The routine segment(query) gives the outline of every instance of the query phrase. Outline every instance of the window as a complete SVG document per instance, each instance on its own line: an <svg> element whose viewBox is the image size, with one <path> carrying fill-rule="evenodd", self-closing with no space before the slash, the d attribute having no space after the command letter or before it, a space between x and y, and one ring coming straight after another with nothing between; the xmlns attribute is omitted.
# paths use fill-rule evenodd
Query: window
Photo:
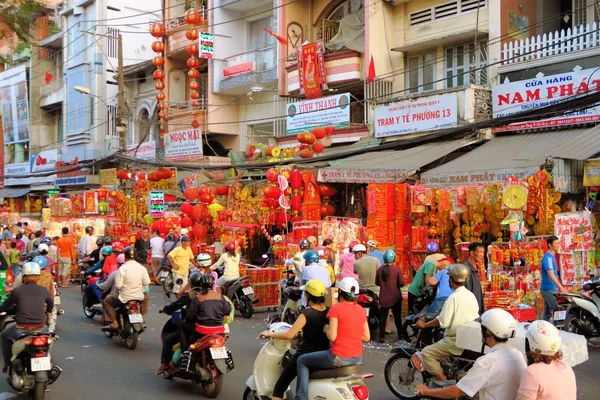
<svg viewBox="0 0 600 400"><path fill-rule="evenodd" d="M30 124L28 86L27 75L24 67L16 67L8 71L14 75L10 84L3 82L4 86L0 88L0 98L1 122L3 129L4 149L3 149L5 156L4 165L13 164L27 163L29 159Z"/></svg>
<svg viewBox="0 0 600 400"><path fill-rule="evenodd" d="M600 2L597 0L572 0L572 8L573 20L572 18L573 27L577 27L583 25L591 25L595 22L600 22Z"/></svg>
<svg viewBox="0 0 600 400"><path fill-rule="evenodd" d="M455 0L449 2L418 10L409 15L410 25L413 26L428 23L433 21L457 16L477 11L478 7L480 9L487 7L487 0Z"/></svg>
<svg viewBox="0 0 600 400"><path fill-rule="evenodd" d="M476 50L473 43L454 46L445 48L445 88L459 87L470 84L484 85L488 84L487 59L487 42L481 42Z"/></svg>
<svg viewBox="0 0 600 400"><path fill-rule="evenodd" d="M419 93L434 90L435 86L435 51L432 51L413 56L409 56L408 61L407 82L409 93Z"/></svg>
<svg viewBox="0 0 600 400"><path fill-rule="evenodd" d="M253 50L265 48L269 46L274 43L274 37L267 33L263 28L267 29L272 30L273 21L272 17L265 18L250 22L248 25L248 51Z"/></svg>

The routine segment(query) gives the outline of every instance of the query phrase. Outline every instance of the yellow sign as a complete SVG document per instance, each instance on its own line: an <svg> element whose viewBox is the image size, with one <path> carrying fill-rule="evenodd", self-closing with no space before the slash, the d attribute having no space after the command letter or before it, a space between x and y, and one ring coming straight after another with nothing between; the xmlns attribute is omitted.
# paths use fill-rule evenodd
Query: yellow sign
<svg viewBox="0 0 600 400"><path fill-rule="evenodd" d="M600 161L595 161L586 161L584 165L584 173L583 186L600 186Z"/></svg>
<svg viewBox="0 0 600 400"><path fill-rule="evenodd" d="M113 186L117 185L117 183L116 168L112 168L110 169L100 169L99 171L100 185L103 186Z"/></svg>

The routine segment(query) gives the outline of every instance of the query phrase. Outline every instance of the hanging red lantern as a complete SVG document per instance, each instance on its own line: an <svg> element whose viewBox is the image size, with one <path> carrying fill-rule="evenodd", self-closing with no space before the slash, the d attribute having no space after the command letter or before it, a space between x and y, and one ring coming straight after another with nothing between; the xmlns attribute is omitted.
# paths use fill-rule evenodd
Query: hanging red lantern
<svg viewBox="0 0 600 400"><path fill-rule="evenodd" d="M186 47L186 52L190 55L198 55L199 53L199 49L197 44L193 43L187 46Z"/></svg>
<svg viewBox="0 0 600 400"><path fill-rule="evenodd" d="M165 61L164 57L160 56L155 56L153 59L153 65L158 68L164 66L165 62Z"/></svg>
<svg viewBox="0 0 600 400"><path fill-rule="evenodd" d="M201 104L202 103L198 100L193 100L192 103L192 107L199 107Z"/></svg>
<svg viewBox="0 0 600 400"><path fill-rule="evenodd" d="M335 128L332 126L327 126L326 128L325 126L326 135L329 136L334 132Z"/></svg>
<svg viewBox="0 0 600 400"><path fill-rule="evenodd" d="M192 187L188 187L183 193L184 197L189 201L191 202L196 200L198 197L198 190Z"/></svg>
<svg viewBox="0 0 600 400"><path fill-rule="evenodd" d="M291 172L292 171L288 168L284 168L279 171L279 174L285 178L289 181Z"/></svg>
<svg viewBox="0 0 600 400"><path fill-rule="evenodd" d="M315 143L317 138L316 139L315 135L309 132L303 132L299 134L298 134L297 138L298 142L310 145Z"/></svg>
<svg viewBox="0 0 600 400"><path fill-rule="evenodd" d="M190 218L186 217L181 217L180 224L182 228L187 228L193 225L193 221Z"/></svg>
<svg viewBox="0 0 600 400"><path fill-rule="evenodd" d="M166 106L163 102L159 102L157 105L157 109L162 110L163 110L167 107Z"/></svg>
<svg viewBox="0 0 600 400"><path fill-rule="evenodd" d="M270 199L279 199L279 198L281 194L281 189L278 187L273 185L269 185L264 188L264 192L265 196L266 197Z"/></svg>
<svg viewBox="0 0 600 400"><path fill-rule="evenodd" d="M270 168L272 169L267 170L266 175L267 180L273 183L277 182L277 177L278 179L279 174L276 169Z"/></svg>
<svg viewBox="0 0 600 400"><path fill-rule="evenodd" d="M279 207L279 203L278 199L269 198L268 201L268 203L269 207L273 209Z"/></svg>
<svg viewBox="0 0 600 400"><path fill-rule="evenodd" d="M160 179L169 179L171 176L172 175L171 170L167 169L169 168L161 167L156 172L157 177Z"/></svg>
<svg viewBox="0 0 600 400"><path fill-rule="evenodd" d="M165 94L162 92L160 92L156 94L156 99L159 101L163 101L165 98Z"/></svg>
<svg viewBox="0 0 600 400"><path fill-rule="evenodd" d="M146 180L147 178L147 177L146 173L142 172L141 172L136 175L138 180Z"/></svg>
<svg viewBox="0 0 600 400"><path fill-rule="evenodd" d="M324 150L324 145L318 142L312 145L312 150L316 153L322 153Z"/></svg>
<svg viewBox="0 0 600 400"><path fill-rule="evenodd" d="M126 169L121 169L117 171L116 175L118 179L128 179L128 170Z"/></svg>
<svg viewBox="0 0 600 400"><path fill-rule="evenodd" d="M195 238L199 240L205 237L208 231L207 227L201 224L198 224L198 223L193 225L192 229L192 233Z"/></svg>
<svg viewBox="0 0 600 400"><path fill-rule="evenodd" d="M166 117L166 113L163 111L159 111L157 114L158 117L162 119Z"/></svg>
<svg viewBox="0 0 600 400"><path fill-rule="evenodd" d="M197 25L201 23L201 16L198 12L198 11L192 8L190 9L189 9L185 12L184 19L187 24L193 25Z"/></svg>
<svg viewBox="0 0 600 400"><path fill-rule="evenodd" d="M302 183L302 176L300 172L298 171L292 171L290 174L290 187L295 190L299 189L301 187Z"/></svg>
<svg viewBox="0 0 600 400"><path fill-rule="evenodd" d="M164 70L160 69L156 69L153 73L153 76L155 80L162 80L165 78L165 74Z"/></svg>
<svg viewBox="0 0 600 400"><path fill-rule="evenodd" d="M282 213L278 213L277 216L278 223L284 225L290 221L290 215L284 212L280 212Z"/></svg>
<svg viewBox="0 0 600 400"><path fill-rule="evenodd" d="M189 88L194 91L198 90L199 89L199 85L198 81L194 80L191 80L189 84Z"/></svg>
<svg viewBox="0 0 600 400"><path fill-rule="evenodd" d="M335 207L329 204L322 204L320 208L321 214L321 218L323 218L329 216L333 216L335 213Z"/></svg>
<svg viewBox="0 0 600 400"><path fill-rule="evenodd" d="M322 183L320 183L316 186L318 186L319 192L322 197L330 197L334 196L337 192L337 190L333 185Z"/></svg>
<svg viewBox="0 0 600 400"><path fill-rule="evenodd" d="M221 186L217 186L215 190L215 194L221 196L228 195L230 187L227 185L219 185Z"/></svg>
<svg viewBox="0 0 600 400"><path fill-rule="evenodd" d="M169 229L168 223L164 220L160 220L154 221L151 226L151 230L154 231L154 230L158 230L160 234L165 235L168 233Z"/></svg>
<svg viewBox="0 0 600 400"><path fill-rule="evenodd" d="M165 47L163 42L160 40L156 40L158 41L154 41L151 46L152 50L157 53L161 53L163 52Z"/></svg>
<svg viewBox="0 0 600 400"><path fill-rule="evenodd" d="M199 195L199 201L206 204L212 203L212 202L214 199L214 195L211 191L210 193L203 193Z"/></svg>
<svg viewBox="0 0 600 400"><path fill-rule="evenodd" d="M153 37L157 38L165 36L166 32L166 28L163 24L159 22L156 22L151 25L150 29L150 33Z"/></svg>
<svg viewBox="0 0 600 400"><path fill-rule="evenodd" d="M193 209L191 214L192 218L196 221L200 221L204 219L208 214L208 209L206 205L204 204L197 204L193 206Z"/></svg>
<svg viewBox="0 0 600 400"><path fill-rule="evenodd" d="M117 191L115 190L113 190L109 192L109 194L110 198L115 199L116 199L117 195Z"/></svg>
<svg viewBox="0 0 600 400"><path fill-rule="evenodd" d="M183 202L180 207L180 211L188 216L192 216L193 209L193 205L188 202Z"/></svg>
<svg viewBox="0 0 600 400"><path fill-rule="evenodd" d="M302 199L300 195L293 195L291 198L291 209L297 211L298 211L301 209L301 205Z"/></svg>
<svg viewBox="0 0 600 400"><path fill-rule="evenodd" d="M117 208L118 203L115 201L110 201L108 204L110 208L115 209Z"/></svg>
<svg viewBox="0 0 600 400"><path fill-rule="evenodd" d="M199 33L197 29L191 29L187 31L186 32L186 38L191 41L194 41L198 39L199 37Z"/></svg>
<svg viewBox="0 0 600 400"><path fill-rule="evenodd" d="M157 182L158 180L155 174L155 172L152 172L148 174L148 180L152 182Z"/></svg>
<svg viewBox="0 0 600 400"><path fill-rule="evenodd" d="M161 80L159 80L155 82L155 88L160 91L164 89L165 87L165 85L163 81Z"/></svg>
<svg viewBox="0 0 600 400"><path fill-rule="evenodd" d="M198 92L194 91L190 93L190 98L196 100L200 98L200 96Z"/></svg>
<svg viewBox="0 0 600 400"><path fill-rule="evenodd" d="M306 149L302 149L298 154L300 157L305 159L312 158L314 155L313 151L311 149L305 148Z"/></svg>
<svg viewBox="0 0 600 400"><path fill-rule="evenodd" d="M140 189L145 189L146 187L146 182L144 181L140 181L137 183L137 187Z"/></svg>
<svg viewBox="0 0 600 400"><path fill-rule="evenodd" d="M196 69L190 69L188 72L188 77L192 79L196 79L199 78L200 74L200 72Z"/></svg>
<svg viewBox="0 0 600 400"><path fill-rule="evenodd" d="M312 133L316 138L317 139L321 139L325 137L327 133L326 134L326 129L323 127L316 127L312 129Z"/></svg>
<svg viewBox="0 0 600 400"><path fill-rule="evenodd" d="M199 67L200 63L200 60L197 58L193 56L187 59L187 66L194 69Z"/></svg>

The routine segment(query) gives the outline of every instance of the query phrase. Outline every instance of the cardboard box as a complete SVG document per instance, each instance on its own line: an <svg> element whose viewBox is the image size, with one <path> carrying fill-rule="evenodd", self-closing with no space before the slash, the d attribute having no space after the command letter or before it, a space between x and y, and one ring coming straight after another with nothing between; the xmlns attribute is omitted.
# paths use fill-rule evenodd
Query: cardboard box
<svg viewBox="0 0 600 400"><path fill-rule="evenodd" d="M329 307L334 306L332 305L337 304L338 300L338 288L334 287L332 288L328 288L325 297L325 305Z"/></svg>

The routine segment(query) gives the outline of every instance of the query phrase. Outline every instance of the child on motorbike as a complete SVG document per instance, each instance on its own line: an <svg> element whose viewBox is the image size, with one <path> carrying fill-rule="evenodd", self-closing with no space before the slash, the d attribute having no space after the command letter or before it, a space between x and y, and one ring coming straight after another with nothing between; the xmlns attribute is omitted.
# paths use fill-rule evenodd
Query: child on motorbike
<svg viewBox="0 0 600 400"><path fill-rule="evenodd" d="M264 331L258 336L274 339L291 340L302 330L302 341L297 350L288 362L281 375L275 385L272 400L282 400L285 392L292 381L296 378L297 372L297 360L301 355L316 352L326 351L329 347L329 340L324 332L324 328L328 323L327 315L330 309L324 305L325 299L326 287L319 279L312 279L300 288L306 297L308 308L304 309L292 327L286 332L272 332L269 330Z"/></svg>

